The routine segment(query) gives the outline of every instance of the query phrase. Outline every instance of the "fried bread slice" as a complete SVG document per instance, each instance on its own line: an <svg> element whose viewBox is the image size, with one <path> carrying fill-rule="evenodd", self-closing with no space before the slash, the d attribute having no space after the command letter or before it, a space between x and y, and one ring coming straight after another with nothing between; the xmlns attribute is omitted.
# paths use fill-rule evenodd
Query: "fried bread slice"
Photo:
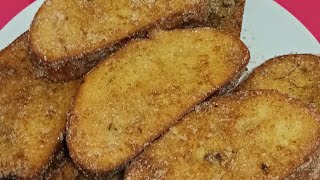
<svg viewBox="0 0 320 180"><path fill-rule="evenodd" d="M239 39L218 31L207 28L200 28L196 29L181 29L169 31L157 31L152 34L149 39L137 40L126 45L126 47L118 51L107 60L101 63L85 76L84 81L80 86L75 97L67 126L67 142L71 157L77 165L84 170L98 174L105 174L119 167L129 161L150 143L177 121L194 106L225 85L242 72L248 62L249 56L248 50Z"/></svg>
<svg viewBox="0 0 320 180"><path fill-rule="evenodd" d="M319 94L320 90L320 56L309 54L292 54L290 55L279 56L269 60L265 63L256 68L243 83L241 83L237 90L264 89L274 89L279 91L290 95L300 99L308 104L315 106L320 110L320 98Z"/></svg>
<svg viewBox="0 0 320 180"><path fill-rule="evenodd" d="M245 91L233 95L218 97L204 103L196 108L182 119L176 126L170 128L169 132L156 141L134 160L125 173L125 179L238 179L282 179L292 172L298 165L305 162L305 158L315 150L319 145L320 126L319 121L320 116L300 101L277 91L257 90L255 91Z"/></svg>
<svg viewBox="0 0 320 180"><path fill-rule="evenodd" d="M37 179L43 177L48 169L54 166L54 164L59 162L62 148L61 142L63 139L67 117L66 113L71 103L71 99L75 92L78 82L71 82L63 84L54 84L46 82L37 78L33 72L32 67L28 53L28 46L27 33L25 33L6 48L0 52L0 149L0 179L14 178L21 179Z"/></svg>
<svg viewBox="0 0 320 180"><path fill-rule="evenodd" d="M208 15L205 11L208 0L173 0L169 1L165 0L120 0L116 1L96 0L46 0L37 13L31 26L30 31L30 49L34 57L33 62L38 71L38 75L49 79L53 81L65 81L79 77L87 72L101 60L120 46L131 37L138 33L144 32L155 26L168 27L173 27L189 20L204 21Z"/></svg>
<svg viewBox="0 0 320 180"><path fill-rule="evenodd" d="M255 89L274 89L300 99L309 105L315 107L320 111L320 99L319 95L320 89L320 57L312 54L292 54L290 55L285 55L276 57L269 60L255 69L243 83L236 89L237 91ZM318 179L320 176L320 148L309 158L308 162L300 166L290 177L292 179Z"/></svg>

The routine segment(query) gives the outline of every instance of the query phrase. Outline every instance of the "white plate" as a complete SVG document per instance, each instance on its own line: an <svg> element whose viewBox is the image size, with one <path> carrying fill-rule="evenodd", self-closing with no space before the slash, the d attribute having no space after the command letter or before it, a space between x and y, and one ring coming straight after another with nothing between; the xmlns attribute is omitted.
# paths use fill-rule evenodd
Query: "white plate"
<svg viewBox="0 0 320 180"><path fill-rule="evenodd" d="M307 53L320 54L320 44L304 26L294 17L284 9L272 0L246 0L246 5L243 20L243 24L241 38L248 47L251 54L251 60L248 66L249 70L264 62L266 60L275 56L292 53ZM0 49L3 49L21 34L27 30L38 8L40 7L44 0L37 0L12 19L0 32Z"/></svg>
<svg viewBox="0 0 320 180"><path fill-rule="evenodd" d="M310 32L298 20L282 7L272 0L246 0L246 5L244 13L241 38L250 50L251 58L248 68L250 69L262 63L266 60L278 55L293 53L305 53L320 54L320 44Z"/></svg>

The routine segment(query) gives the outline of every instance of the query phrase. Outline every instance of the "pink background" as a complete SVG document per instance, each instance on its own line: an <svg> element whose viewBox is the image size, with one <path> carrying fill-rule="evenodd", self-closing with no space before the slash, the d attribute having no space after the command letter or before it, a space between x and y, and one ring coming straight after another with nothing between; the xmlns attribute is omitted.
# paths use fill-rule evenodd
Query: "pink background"
<svg viewBox="0 0 320 180"><path fill-rule="evenodd" d="M0 29L9 22L12 18L35 0L0 0Z"/></svg>
<svg viewBox="0 0 320 180"><path fill-rule="evenodd" d="M286 9L300 21L317 39L320 43L320 0L275 0L276 2Z"/></svg>
<svg viewBox="0 0 320 180"><path fill-rule="evenodd" d="M279 4L286 9L293 15L301 22L305 25L305 26L318 40L320 43L320 0L274 0ZM36 0L0 0L0 30L7 23L17 14L26 7L30 4Z"/></svg>

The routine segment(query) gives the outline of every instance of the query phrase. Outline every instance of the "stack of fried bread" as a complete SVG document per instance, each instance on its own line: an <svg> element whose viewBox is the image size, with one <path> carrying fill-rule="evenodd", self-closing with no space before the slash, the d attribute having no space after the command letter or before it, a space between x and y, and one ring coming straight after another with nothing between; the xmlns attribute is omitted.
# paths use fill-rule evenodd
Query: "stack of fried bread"
<svg viewBox="0 0 320 180"><path fill-rule="evenodd" d="M143 150L148 144L152 142L188 112L193 107L235 78L241 73L248 62L249 55L245 46L237 39L220 32L204 28L195 29L164 31L158 31L151 34L147 40L135 40L111 56L108 60L101 63L92 71L84 77L84 81L78 89L77 96L74 100L67 130L67 141L71 157L82 168L88 171L105 173L114 171L120 168Z"/></svg>
<svg viewBox="0 0 320 180"><path fill-rule="evenodd" d="M290 95L300 99L312 106L314 106L320 109L320 97L318 94L320 91L320 56L309 54L293 54L291 55L286 55L273 58L269 60L254 70L250 76L236 89L239 90L264 89L274 89L279 91Z"/></svg>
<svg viewBox="0 0 320 180"><path fill-rule="evenodd" d="M47 0L37 13L31 26L30 37L30 49L34 58L33 62L39 71L39 75L54 81L64 81L76 78L86 73L103 58L123 44L130 38L138 34L146 32L155 27L162 27L169 28L177 26L189 20L202 22L205 18L205 14L206 0L176 0L172 1L162 0L153 1L147 0L138 1L134 0L121 0L115 1L97 0L93 1L85 0L74 1L70 0L65 1L59 0Z"/></svg>
<svg viewBox="0 0 320 180"><path fill-rule="evenodd" d="M249 61L249 51L239 38L245 0L121 0L117 1L95 0L46 0L35 16L29 31L22 35L0 53L0 179L50 179L54 180L85 179L287 179L317 179L319 174L320 99L317 95L320 88L320 57L313 55L288 55L275 58L257 68L234 92L222 94L239 80Z"/></svg>
<svg viewBox="0 0 320 180"><path fill-rule="evenodd" d="M133 161L127 170L125 175L126 179L264 179L319 179L320 153L318 149L319 117L318 112L320 101L318 94L320 87L320 57L309 54L293 54L273 58L254 70L250 76L236 89L237 93L227 96L214 98L200 105L182 119L178 125L171 128L169 132L156 141ZM307 116L300 113L308 113L313 120L309 121Z"/></svg>
<svg viewBox="0 0 320 180"><path fill-rule="evenodd" d="M317 111L320 111L320 98L319 94L320 90L320 56L309 54L292 54L290 55L285 55L273 58L255 69L251 74L236 90L237 91L257 89L273 89L283 93L285 93L293 97L298 98L311 108ZM320 148L308 158L307 162L299 167L288 179L318 179L320 176Z"/></svg>
<svg viewBox="0 0 320 180"><path fill-rule="evenodd" d="M179 124L171 128L169 132L156 141L132 162L125 175L127 179L282 179L294 171L298 165L305 162L307 156L318 148L318 141L320 133L319 116L310 111L302 102L275 91L255 90L253 91L246 91L227 96L215 98L200 105L182 119Z"/></svg>
<svg viewBox="0 0 320 180"><path fill-rule="evenodd" d="M75 81L66 83L50 83L37 78L33 70L28 53L28 48L27 33L22 35L15 41L5 49L0 52L0 149L0 179L5 178L18 178L29 179L36 178L40 176L46 176L49 171L63 161L63 142L67 116L66 112L70 109L70 104L71 100L74 95L79 82Z"/></svg>
<svg viewBox="0 0 320 180"><path fill-rule="evenodd" d="M47 0L38 12L34 19L30 29L30 51L33 57L33 62L37 69L37 74L53 81L65 81L74 79L81 76L87 72L101 60L120 47L131 38L135 36L141 36L150 30L158 27L169 29L185 24L191 23L206 26L211 26L223 29L239 37L244 4L243 0L209 0L175 0L171 1L163 0L119 0L115 2L103 0L83 0L75 1L69 0L65 1L61 0Z"/></svg>

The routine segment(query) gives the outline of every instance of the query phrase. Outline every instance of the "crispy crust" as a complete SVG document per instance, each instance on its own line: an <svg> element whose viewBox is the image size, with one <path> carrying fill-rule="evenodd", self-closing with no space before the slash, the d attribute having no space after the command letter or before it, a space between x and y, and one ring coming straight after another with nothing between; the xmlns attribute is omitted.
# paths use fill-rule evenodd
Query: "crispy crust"
<svg viewBox="0 0 320 180"><path fill-rule="evenodd" d="M318 91L320 75L319 71L320 63L320 57L312 54L289 54L272 58L253 70L253 71L249 76L237 89L237 91L252 89L274 89L295 97L300 99L316 111L319 111L320 102L316 98L316 94ZM303 164L298 168L287 178L290 179L318 179L320 176L320 168L319 166L320 148L316 152L306 159L306 163ZM305 87L304 83L308 82L312 84Z"/></svg>
<svg viewBox="0 0 320 180"><path fill-rule="evenodd" d="M41 170L40 170L34 174L25 177L21 177L14 174L10 174L7 176L0 178L3 179L9 179L7 180L13 179L11 180L18 179L32 180L35 179L50 179L51 175L52 177L52 172L53 172L59 169L65 162L65 151L66 151L62 142L60 143L59 143L52 154L54 154L50 157L49 157L47 165L44 165Z"/></svg>
<svg viewBox="0 0 320 180"><path fill-rule="evenodd" d="M31 61L35 68L35 72L37 76L53 82L65 82L81 78L85 74L98 64L102 59L106 58L130 40L132 38L126 38L120 42L113 45L111 47L107 47L103 49L99 49L94 52L78 55L80 56L73 56L68 58L64 58L63 60L52 62L45 61L32 50L32 45L29 52L32 58Z"/></svg>
<svg viewBox="0 0 320 180"><path fill-rule="evenodd" d="M209 0L209 11L208 9L209 15L208 20L206 23L207 26L216 28L232 34L233 35L239 37L240 35L241 30L242 26L242 21L245 4L245 0Z"/></svg>
<svg viewBox="0 0 320 180"><path fill-rule="evenodd" d="M240 37L241 30L242 26L243 15L245 4L245 0L208 0L208 4L205 11L207 14L207 20L203 22L193 22L193 21L185 23L181 26L182 28L199 27L209 27L217 29L228 33L234 36L239 37Z"/></svg>
<svg viewBox="0 0 320 180"><path fill-rule="evenodd" d="M89 172L89 173L103 176L120 167L124 164L130 162L132 158L139 154L144 147L136 145L126 157L126 159L111 167L94 168L82 160L77 152L79 150L78 143L74 142L73 136L80 133L75 127L78 126L79 118L74 107L78 106L78 102L85 90L83 89L85 84L90 83L91 74L95 72L95 70L102 68L107 64L111 63L116 62L115 59L124 57L126 55L121 52L126 51L132 46L139 43L141 41L137 41L129 44L122 50L119 51L112 56L113 59L107 62L103 62L96 66L94 70L84 78L84 80L82 84L79 88L73 102L73 109L68 118L67 129L67 140L71 158L75 161L75 163L85 171ZM230 73L226 79L222 81L218 84L215 84L210 91L202 95L197 95L196 100L190 104L181 112L180 112L173 117L169 123L160 126L163 126L159 132L150 134L148 135L148 139L143 143L146 145L150 143L169 128L173 125L180 119L193 107L197 104L204 100L207 96L211 94L219 88L225 85L234 78L238 76L242 71L248 62L249 57L249 53L247 49L243 43L239 39L228 36L232 39L239 45L242 52L241 59L238 66ZM191 30L174 30L184 32L201 31L208 32L212 31L212 33L218 36L225 36L225 34L221 32L210 30L212 29L195 29ZM164 33L168 33L166 32L154 32L155 34L151 34L150 41L154 41L154 35Z"/></svg>
<svg viewBox="0 0 320 180"><path fill-rule="evenodd" d="M301 112L306 112L316 121L320 121L320 116L312 109L299 100L274 90L253 90L249 91L242 91L232 95L213 98L211 101L204 103L192 111L181 121L166 134L151 145L132 162L125 172L125 179L175 179L179 174L187 178L195 179L199 178L207 179L204 173L208 175L210 171L211 178L216 179L226 178L227 179L240 178L240 176L230 176L231 171L227 169L239 168L241 165L231 160L225 160L230 158L237 159L231 155L238 151L230 146L226 145L225 149L231 153L225 156L223 153L218 156L203 158L203 164L197 157L197 147L207 145L216 142L207 140L215 136L210 133L216 133L211 130L208 131L206 126L210 126L211 129L210 119L206 118L206 113L212 111L209 109L219 108L223 111L233 111L233 107L227 105L231 103L235 104L236 109L238 105L242 105L242 101L251 98L258 97L262 95L268 97L268 101L273 101L272 99L282 100L286 101L295 108L301 108ZM255 179L283 179L293 172L301 164L308 162L310 155L314 153L319 146L320 128L318 127L315 135L319 138L314 138L317 142L305 151L297 164L291 165L286 170L270 176L271 171L275 169L267 164L260 167L266 174L255 177ZM225 151L219 145L215 145L216 147L202 147L212 152L219 148L221 152ZM221 165L224 172L220 174L219 170L214 173L210 170ZM228 123L228 118L220 122L234 126L236 122ZM226 137L216 136L226 143L228 143ZM253 176L241 176L241 178L253 178ZM307 179L311 176L304 176L299 179ZM237 118L237 115L230 115L230 118ZM222 162L215 164L215 158ZM252 156L264 157L253 153ZM196 120L195 117L202 118L201 121ZM200 125L196 125L192 122L198 122ZM249 105L248 110L253 109ZM244 171L250 171L253 169L248 169ZM217 140L216 144L221 144ZM189 165L181 164L185 162ZM186 172L187 168L191 172ZM188 177L184 173L192 176ZM214 111L217 115L219 112ZM191 160L196 157L196 160ZM297 175L292 178L297 178ZM228 127L221 127L228 129ZM208 161L209 165L205 162ZM188 166L194 166L193 168ZM253 166L247 166L253 168ZM199 172L196 171L198 168ZM204 123L204 121L209 123Z"/></svg>
<svg viewBox="0 0 320 180"><path fill-rule="evenodd" d="M51 170L58 168L63 162L65 149L62 144L63 138L61 135L64 134L65 128L61 129L58 137L57 135L53 142L52 138L46 140L52 140L52 145L48 143L43 143L33 148L29 146L29 140L31 143L38 142L37 137L33 139L33 136L20 131L20 130L28 132L31 134L37 134L37 128L33 131L27 128L39 118L39 127L42 127L41 119L43 118L41 114L39 115L40 110L29 111L24 109L32 109L37 107L38 103L29 100L41 101L39 97L46 96L45 94L30 95L34 92L44 92L42 91L36 91L34 85L37 85L37 88L44 88L52 92L55 97L62 89L68 87L61 84L51 84L37 79L32 71L32 67L28 53L27 42L28 31L19 37L7 47L0 52L1 61L0 62L0 68L5 68L0 70L0 79L4 88L0 90L0 97L1 101L8 102L4 104L0 103L1 122L0 133L0 143L9 145L6 147L0 147L1 154L0 157L0 178L11 179L42 179L48 177ZM40 160L34 160L40 164L32 165L33 161L25 157L29 157L29 151L33 150L37 153L36 149L42 148L48 148L48 153L41 152L39 156L44 157ZM52 111L48 111L48 118L43 121L49 120L49 117L57 118L55 123L61 123L63 122L60 116L57 116L55 110L63 111L62 106L57 109L51 109L49 106L53 104L47 103L38 109L44 108L48 106ZM49 122L47 128L55 134L61 126L55 125L52 130ZM72 82L68 85L71 90L74 84L74 91L77 83ZM20 119L25 129L19 129ZM44 135L43 139L48 136L38 132L38 136ZM14 101L17 104L12 104L10 100ZM12 152L6 150L12 148ZM33 106L28 103L35 103ZM51 154L45 157L44 154ZM12 85L14 89L9 89ZM24 139L28 139L25 144ZM49 103L53 100L48 99ZM12 81L8 81L7 79L12 79ZM67 98L66 94L63 98ZM18 94L16 89L19 89ZM28 121L25 120L29 117Z"/></svg>
<svg viewBox="0 0 320 180"><path fill-rule="evenodd" d="M170 29L180 25L181 24L186 21L193 20L201 22L205 20L207 16L204 10L208 0L202 0L200 4L196 5L191 9L187 10L184 12L176 12L166 19L160 18L151 23L147 26L132 32L128 33L127 36L115 42L102 43L98 45L94 49L90 50L82 51L77 51L66 53L60 57L56 57L52 59L49 59L35 47L34 43L35 41L33 36L34 26L35 22L33 22L30 29L31 33L29 34L30 48L30 52L33 59L32 61L36 69L36 72L38 76L54 82L63 82L73 80L79 78L85 74L103 59L118 49L131 39L136 37L136 35L143 34L153 28L158 27L166 29ZM45 10L46 3L44 3L34 17L36 17Z"/></svg>
<svg viewBox="0 0 320 180"><path fill-rule="evenodd" d="M121 171L120 173L116 174L112 177L108 178L109 177L102 177L90 176L86 176L83 174L82 173L72 161L70 158L71 157L66 157L66 161L61 168L60 168L54 172L50 178L47 179L50 180L88 180L97 179L116 180L123 180L123 173L125 173Z"/></svg>
<svg viewBox="0 0 320 180"><path fill-rule="evenodd" d="M315 180L320 178L320 148L318 147L316 151L308 156L305 160L305 162L295 169L291 174L286 177L286 179L293 180L307 180L305 179L311 180Z"/></svg>
<svg viewBox="0 0 320 180"><path fill-rule="evenodd" d="M58 169L65 163L66 151L65 147L66 147L63 142L63 140L61 140L61 141L58 145L58 146L53 154L52 158L51 156L49 162L49 163L47 167L43 169L39 176L41 180L42 179L47 179L52 176L52 172L53 172Z"/></svg>
<svg viewBox="0 0 320 180"><path fill-rule="evenodd" d="M191 21L183 23L182 28L197 27L209 27L217 29L230 34L236 37L240 37L241 29L242 29L242 25L244 10L246 1L244 0L208 0L207 6L206 7L203 12L204 13L205 13L206 20L204 21Z"/></svg>
<svg viewBox="0 0 320 180"><path fill-rule="evenodd" d="M289 54L272 58L253 70L248 76L236 89L236 91L246 90L253 89L274 89L279 91L290 95L300 99L309 105L318 107L320 104L320 100L315 94L320 91L320 87L318 86L320 78L320 72L318 67L320 67L320 57L312 54Z"/></svg>

